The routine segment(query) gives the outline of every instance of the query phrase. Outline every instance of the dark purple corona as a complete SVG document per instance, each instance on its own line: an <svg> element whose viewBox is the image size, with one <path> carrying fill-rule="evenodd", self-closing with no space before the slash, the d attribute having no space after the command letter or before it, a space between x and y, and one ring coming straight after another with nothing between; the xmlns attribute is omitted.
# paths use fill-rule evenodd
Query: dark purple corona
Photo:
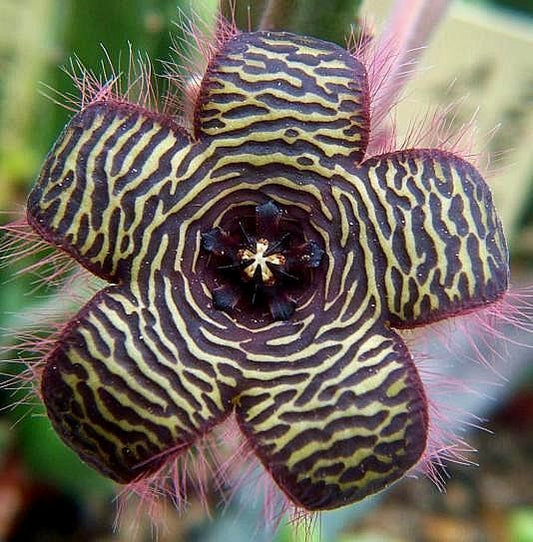
<svg viewBox="0 0 533 542"><path fill-rule="evenodd" d="M312 270L320 267L325 252L316 241L305 239L300 222L288 217L272 200L255 207L253 215L250 208L240 209L227 222L227 228L217 227L201 234L203 247L212 257L208 265L207 280L210 284L214 308L233 314L245 310L254 312L263 317L267 311L274 320L288 320L293 314L302 292L312 286Z"/></svg>

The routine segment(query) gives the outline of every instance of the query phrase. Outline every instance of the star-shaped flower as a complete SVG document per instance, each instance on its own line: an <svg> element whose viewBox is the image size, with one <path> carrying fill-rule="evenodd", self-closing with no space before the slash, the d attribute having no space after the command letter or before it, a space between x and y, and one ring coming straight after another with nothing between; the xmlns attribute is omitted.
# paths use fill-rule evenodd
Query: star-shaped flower
<svg viewBox="0 0 533 542"><path fill-rule="evenodd" d="M486 183L473 166L453 154L435 149L404 150L373 157L364 156L369 136L369 94L365 67L343 48L315 39L284 33L242 33L226 41L209 64L196 103L193 135L170 118L134 104L105 99L87 106L72 119L50 153L28 201L28 221L44 239L61 248L110 285L97 293L68 325L45 361L41 393L54 427L81 458L107 476L123 483L149 475L231 414L269 473L292 502L309 510L331 509L354 502L391 484L417 463L425 449L428 423L427 400L411 355L396 330L420 326L497 301L508 286L508 257L504 236Z"/></svg>

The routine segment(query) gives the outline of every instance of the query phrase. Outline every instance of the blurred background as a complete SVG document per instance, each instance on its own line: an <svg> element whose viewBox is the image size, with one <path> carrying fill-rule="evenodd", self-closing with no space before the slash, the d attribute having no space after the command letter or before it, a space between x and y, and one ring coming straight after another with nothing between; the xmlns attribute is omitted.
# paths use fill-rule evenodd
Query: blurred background
<svg viewBox="0 0 533 542"><path fill-rule="evenodd" d="M516 330L493 372L479 365L443 358L449 374L480 382L479 393L464 398L452 397L465 410L472 411L486 430L472 429L464 436L478 451L472 459L481 467L451 465L445 494L426 479L405 479L384 493L355 506L322 515L321 521L303 534L287 524L275 534L262 535L254 530L261 508L250 506L247 497L238 494L223 512L215 505L210 519L192 495L189 511L181 518L170 505L163 516L167 526L158 533L161 541L202 541L263 539L289 542L303 539L347 542L396 541L533 541L533 434L533 367L530 335ZM193 3L196 14L209 25L218 2L211 0L199 3L175 0L0 0L0 220L3 225L21 214L25 198L47 152L72 113L54 103L48 96L74 92L71 80L62 69L75 54L87 68L102 73L103 48L114 65L128 56L129 46L153 59L155 73L164 73L163 61L168 60L172 36L183 54L187 54L187 38L175 23L178 7L187 15ZM517 285L533 284L533 20L533 5L530 0L484 1L454 2L422 57L422 70L407 88L397 112L399 131L408 130L410 119L434 106L458 103L450 123L466 123L479 107L477 122L482 146L494 156L492 185L510 243L513 281ZM36 288L34 275L16 272L29 262L10 262L5 245L0 258L0 487L0 541L141 541L153 539L149 521L134 531L126 528L136 513L135 504L124 512L123 530L114 531L116 487L82 464L56 437L38 404L11 390L11 378L19 369L16 360L24 355L23 347L12 349L12 336L54 303L54 287ZM357 14L373 15L378 29L390 9L391 1L345 2L337 0L326 3L329 11L345 19L318 16L291 24L293 29L324 37L337 36L340 43ZM254 21L263 2L238 1L237 21Z"/></svg>

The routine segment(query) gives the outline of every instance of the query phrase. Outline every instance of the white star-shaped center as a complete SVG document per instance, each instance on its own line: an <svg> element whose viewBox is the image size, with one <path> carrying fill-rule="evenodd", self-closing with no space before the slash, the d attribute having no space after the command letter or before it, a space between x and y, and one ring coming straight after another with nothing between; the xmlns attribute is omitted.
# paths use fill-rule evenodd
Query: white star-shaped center
<svg viewBox="0 0 533 542"><path fill-rule="evenodd" d="M270 266L272 265L279 266L283 266L286 260L284 255L280 253L276 253L268 254L269 240L262 238L255 242L255 251L248 248L240 250L238 254L240 260L246 265L243 269L243 274L246 280L252 280L257 277L267 286L272 286L276 280L275 276Z"/></svg>

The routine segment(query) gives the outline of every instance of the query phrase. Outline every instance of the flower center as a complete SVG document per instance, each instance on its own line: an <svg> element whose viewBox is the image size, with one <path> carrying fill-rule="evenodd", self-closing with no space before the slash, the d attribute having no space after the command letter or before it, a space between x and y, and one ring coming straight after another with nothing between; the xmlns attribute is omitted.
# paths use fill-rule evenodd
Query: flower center
<svg viewBox="0 0 533 542"><path fill-rule="evenodd" d="M293 314L299 301L311 285L312 272L320 266L324 253L316 241L307 239L301 223L293 218L288 216L273 202L269 201L255 207L252 213L250 208L241 208L235 213L230 213L221 226L202 233L202 246L208 257L205 275L215 308L239 316L251 315L257 321L263 321L268 314L275 320L288 320Z"/></svg>
<svg viewBox="0 0 533 542"><path fill-rule="evenodd" d="M280 268L286 264L286 257L280 252L273 253L271 248L269 251L270 242L266 239L262 238L255 243L255 251L247 248L238 250L238 257L243 265L243 277L247 280L260 280L265 286L273 286L276 282L276 276L271 266L276 266Z"/></svg>

